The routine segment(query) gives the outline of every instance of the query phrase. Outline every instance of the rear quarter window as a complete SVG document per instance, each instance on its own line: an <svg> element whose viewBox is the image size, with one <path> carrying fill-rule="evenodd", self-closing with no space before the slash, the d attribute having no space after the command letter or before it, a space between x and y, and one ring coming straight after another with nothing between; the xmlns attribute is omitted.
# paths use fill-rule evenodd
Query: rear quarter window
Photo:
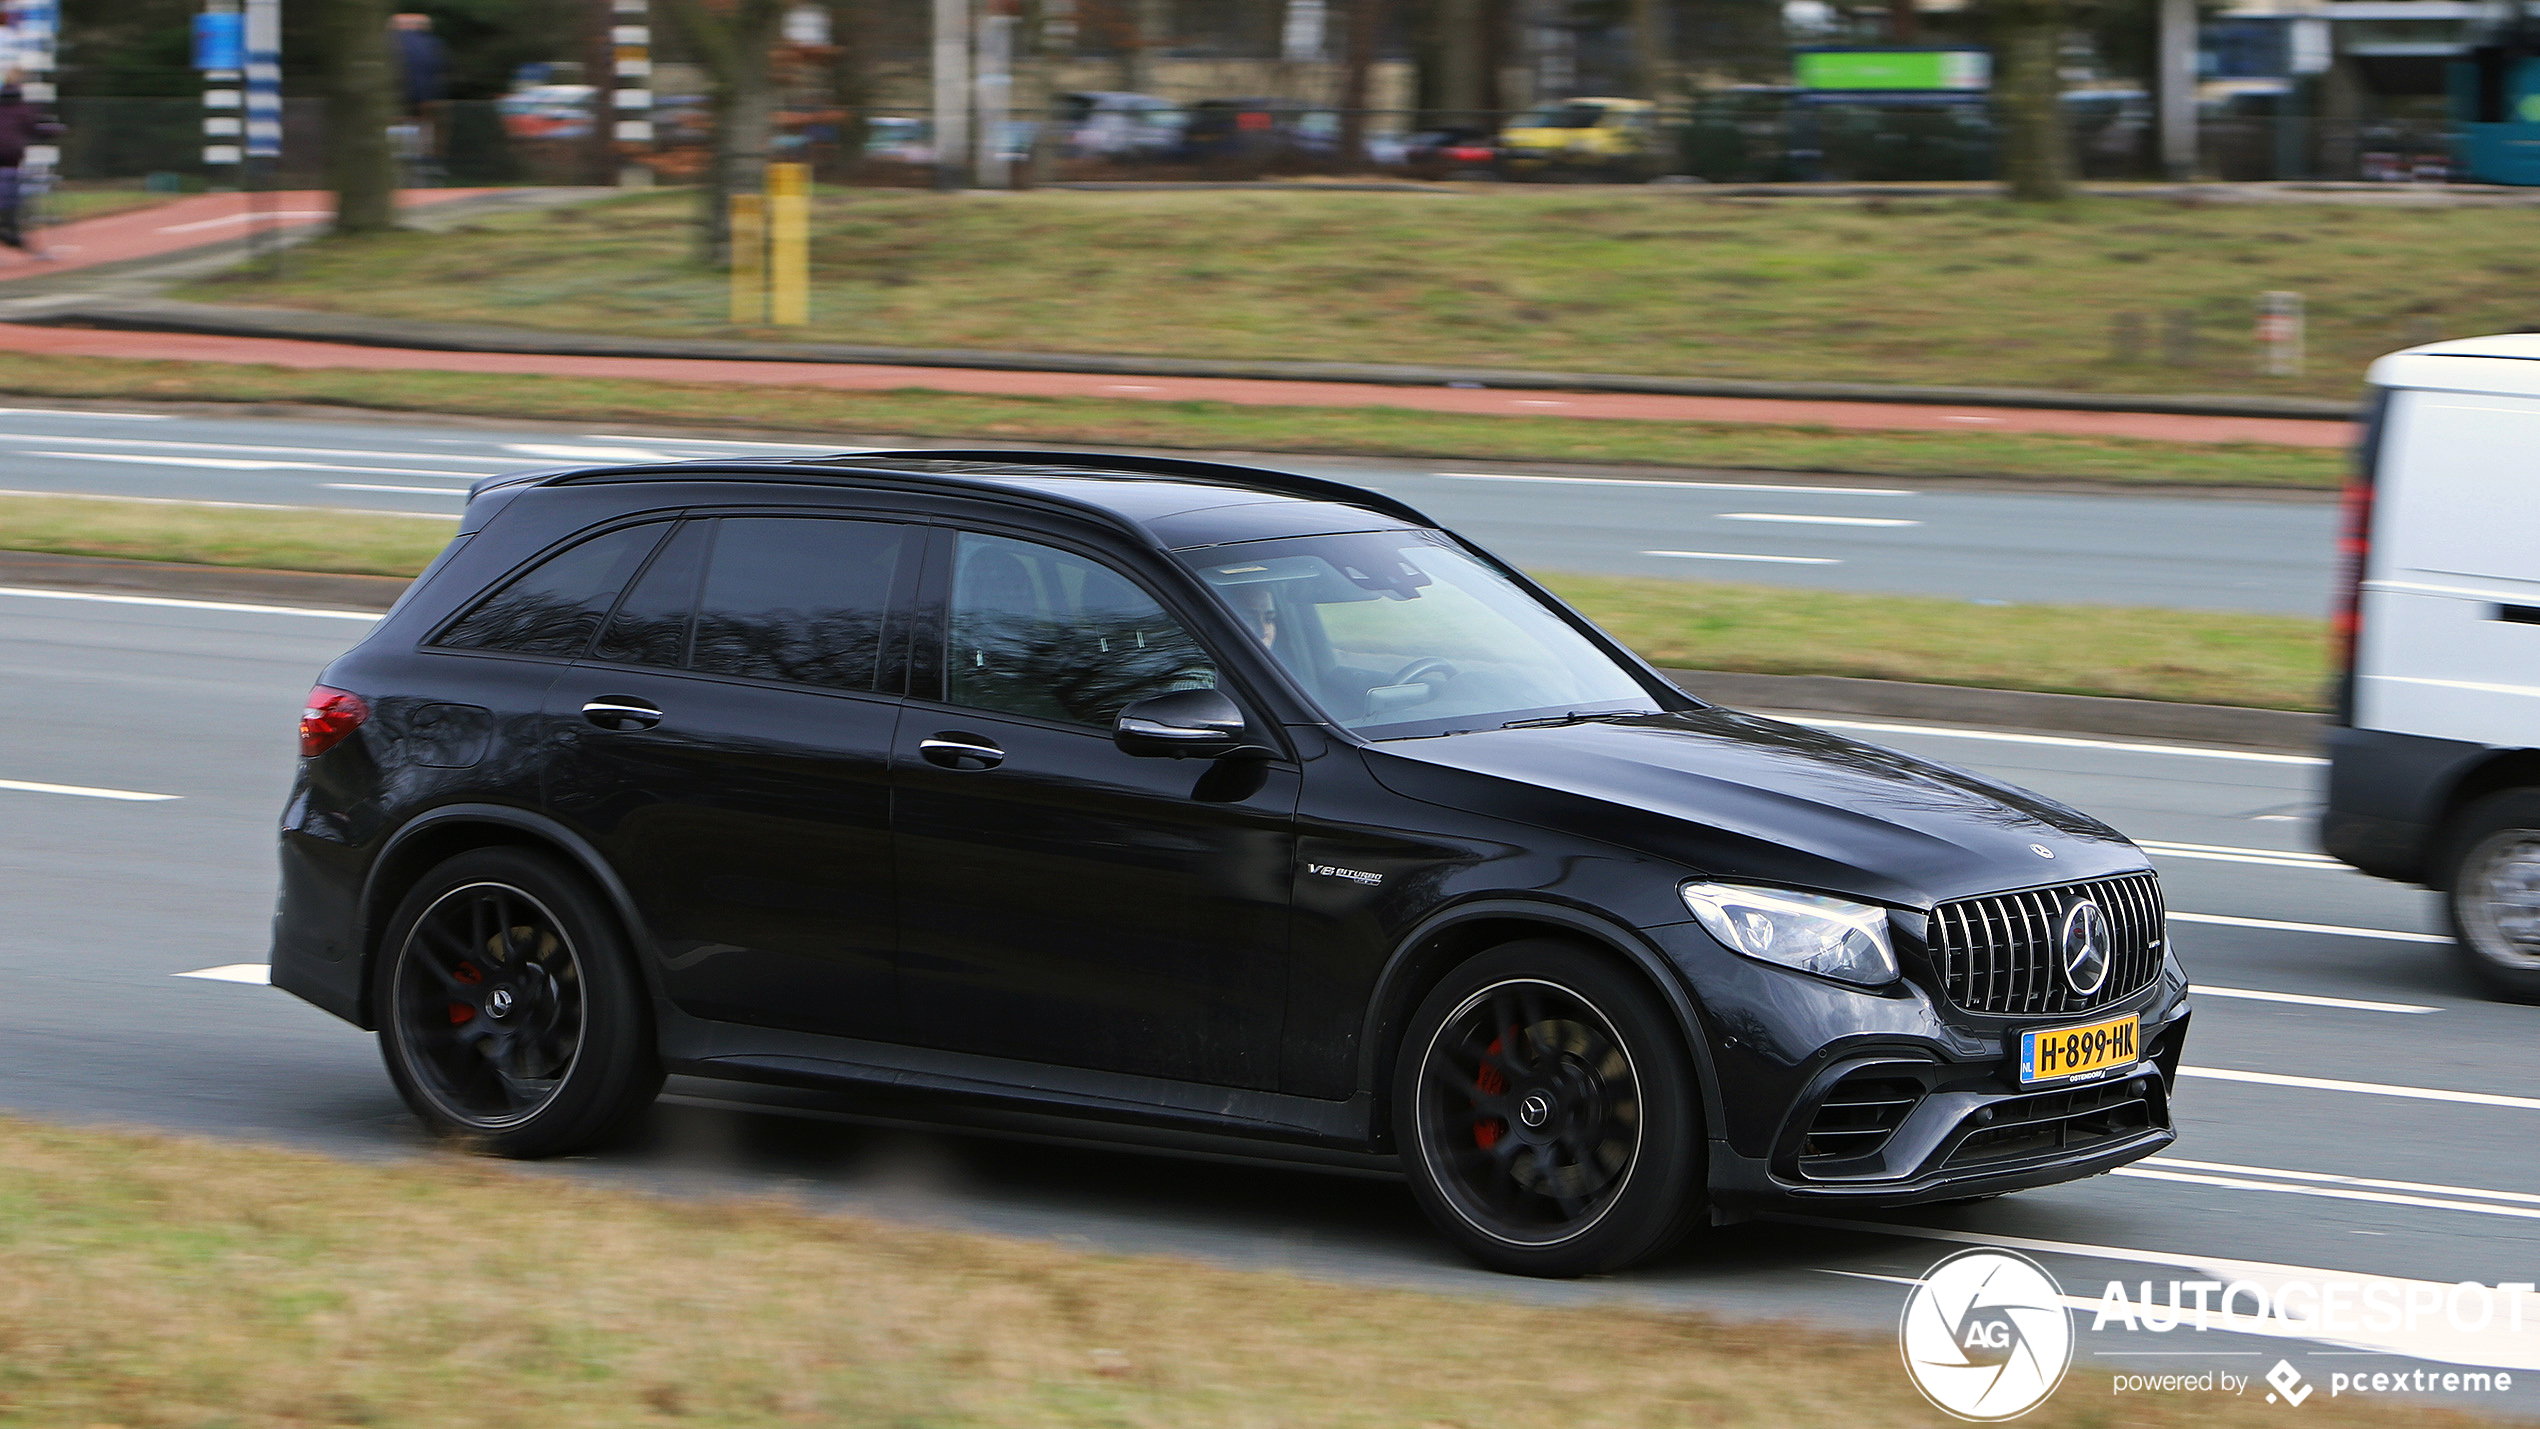
<svg viewBox="0 0 2540 1429"><path fill-rule="evenodd" d="M496 589L441 631L431 643L439 647L570 658L583 654L626 583L667 530L667 523L655 522L604 532L555 553Z"/></svg>

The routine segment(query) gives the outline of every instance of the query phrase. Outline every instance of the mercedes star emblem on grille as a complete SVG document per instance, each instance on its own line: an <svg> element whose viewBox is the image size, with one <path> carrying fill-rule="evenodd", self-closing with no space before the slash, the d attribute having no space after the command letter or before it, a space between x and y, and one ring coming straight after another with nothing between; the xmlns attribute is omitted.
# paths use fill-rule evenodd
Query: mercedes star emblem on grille
<svg viewBox="0 0 2540 1429"><path fill-rule="evenodd" d="M2109 934L2106 919L2095 901L2084 899L2073 904L2065 914L2060 939L2064 977L2073 991L2085 997L2095 993L2106 981L2110 968Z"/></svg>

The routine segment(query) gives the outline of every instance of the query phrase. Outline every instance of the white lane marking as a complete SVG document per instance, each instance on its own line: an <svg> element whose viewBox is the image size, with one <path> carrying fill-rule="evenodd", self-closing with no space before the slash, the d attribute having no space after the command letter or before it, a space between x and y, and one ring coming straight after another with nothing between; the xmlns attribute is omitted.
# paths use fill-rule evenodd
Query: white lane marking
<svg viewBox="0 0 2540 1429"><path fill-rule="evenodd" d="M2191 986L2191 993L2205 996L2321 1007L2334 1009L2403 1014L2429 1014L2441 1011L2439 1007L2223 987L2199 984Z"/></svg>
<svg viewBox="0 0 2540 1429"><path fill-rule="evenodd" d="M270 968L268 964L245 963L218 966L172 974L179 977L253 985L270 985Z"/></svg>
<svg viewBox="0 0 2540 1429"><path fill-rule="evenodd" d="M251 452L312 457L332 456L383 459L415 459L454 460L515 468L521 465L517 458L399 450L313 448L295 445L256 444L93 437L52 434L0 433L0 441L137 449L141 448L201 452Z"/></svg>
<svg viewBox="0 0 2540 1429"><path fill-rule="evenodd" d="M465 497L469 495L468 491L452 488L431 488L408 486L351 483L321 483L323 489L406 494L426 494Z"/></svg>
<svg viewBox="0 0 2540 1429"><path fill-rule="evenodd" d="M524 455L563 460L582 460L620 462L658 462L678 459L661 452L645 448L618 446L589 446L529 443L505 443L504 450Z"/></svg>
<svg viewBox="0 0 2540 1429"><path fill-rule="evenodd" d="M2156 744L1931 725L1913 725L1810 717L1790 721L1815 727L1883 733L1983 740L2054 747L2087 748L2137 753L2323 767L2328 761L2324 758L2212 747Z"/></svg>
<svg viewBox="0 0 2540 1429"><path fill-rule="evenodd" d="M654 442L676 446L691 445L723 447L758 448L812 452L828 454L862 454L889 451L895 448L828 445L690 437L631 436L615 434L588 434L586 439L597 442Z"/></svg>
<svg viewBox="0 0 2540 1429"><path fill-rule="evenodd" d="M2285 1088L2514 1109L2540 1110L2540 1098L2397 1085L2218 1068L2180 1067L2180 1076Z"/></svg>
<svg viewBox="0 0 2540 1429"><path fill-rule="evenodd" d="M2201 1185L2222 1188L2431 1209L2463 1211L2513 1218L2540 1219L2540 1208L2516 1207L2330 1186L2289 1184L2238 1177L2179 1172L2136 1166L2118 1167L2111 1173L2116 1176Z"/></svg>
<svg viewBox="0 0 2540 1429"><path fill-rule="evenodd" d="M2138 846L2150 850L2164 850L2184 854L2232 855L2307 862L2346 870L2350 866L2323 853L2299 850L2285 850L2230 846L2219 846L2163 840L2137 839Z"/></svg>
<svg viewBox="0 0 2540 1429"><path fill-rule="evenodd" d="M2445 935L2221 915L2177 912L2167 914L2169 921L2334 936L2355 937L2428 944L2448 944L2454 940Z"/></svg>
<svg viewBox="0 0 2540 1429"><path fill-rule="evenodd" d="M2359 1284L2359 1303L2371 1302L2373 1290L2382 1290L2394 1305L2441 1303L2451 1284L2343 1270L1970 1231L1812 1216L1775 1214L1769 1220L1820 1228L2189 1270L2223 1282L2248 1281L2265 1289L2272 1303L2283 1285L2297 1282L2310 1288L2314 1303L2323 1284ZM2364 1330L2359 1323L2329 1325L2315 1313L2289 1322L2275 1315L2261 1319L2245 1311L2227 1319L2217 1313L2211 1322L2216 1329L2283 1339L2308 1340L2450 1363L2519 1369L2540 1367L2540 1354L2528 1334L2507 1328L2527 1320L2540 1321L2540 1296L2527 1291L2497 1309L2486 1330L2452 1332L2439 1316L2422 1330ZM2089 1314L2101 1306L2097 1297L2067 1295L2067 1305Z"/></svg>
<svg viewBox="0 0 2540 1429"><path fill-rule="evenodd" d="M1905 497L1920 494L1914 490L1859 487L1817 486L1791 484L1655 480L1491 473L1437 472L1431 474L1441 479L1551 483L1640 488L1760 491L1876 497Z"/></svg>
<svg viewBox="0 0 2540 1429"><path fill-rule="evenodd" d="M1752 522L1864 527L1909 527L1924 524L1918 520L1824 515L1749 512L1745 513L1720 513L1715 519Z"/></svg>
<svg viewBox="0 0 2540 1429"><path fill-rule="evenodd" d="M2456 1198L2463 1197L2528 1204L2540 1204L2540 1194L2350 1176L2338 1174L2209 1162L2171 1156L2146 1157L2141 1165L2265 1177L2275 1179L2433 1194Z"/></svg>
<svg viewBox="0 0 2540 1429"><path fill-rule="evenodd" d="M2156 841L2137 840L2138 846L2156 857L2208 861L2345 873L2358 872L2339 861L2297 855L2278 855L2255 852L2204 851L2163 844Z"/></svg>
<svg viewBox="0 0 2540 1429"><path fill-rule="evenodd" d="M178 800L183 796L85 786L78 786L0 779L0 790L62 795L130 802L157 802Z"/></svg>
<svg viewBox="0 0 2540 1429"><path fill-rule="evenodd" d="M1739 562L1811 565L1830 565L1843 563L1839 558L1810 557L1672 550L1649 550L1641 554L1659 557Z"/></svg>
<svg viewBox="0 0 2540 1429"><path fill-rule="evenodd" d="M379 467L285 460L163 455L140 453L111 453L36 451L21 454L41 458L86 460L99 462L245 471L300 470L373 474L388 476L426 476L478 480L489 473Z"/></svg>
<svg viewBox="0 0 2540 1429"><path fill-rule="evenodd" d="M314 507L303 504L267 503L74 492L13 489L0 489L0 497L26 497L268 511L319 511L337 514L450 521L459 519L456 514L444 512L414 512L332 507Z"/></svg>
<svg viewBox="0 0 2540 1429"><path fill-rule="evenodd" d="M0 416L25 416L64 417L109 420L162 421L176 420L175 414L151 414L55 409L37 409L0 407Z"/></svg>
<svg viewBox="0 0 2540 1429"><path fill-rule="evenodd" d="M383 617L380 613L256 604L9 587L0 587L0 597L84 602L337 619L377 622Z"/></svg>
<svg viewBox="0 0 2540 1429"><path fill-rule="evenodd" d="M181 233L243 223L259 217L269 220L290 220L331 218L332 211L310 210L283 210L258 215L247 213L232 214L175 225L163 226L157 230L162 233Z"/></svg>

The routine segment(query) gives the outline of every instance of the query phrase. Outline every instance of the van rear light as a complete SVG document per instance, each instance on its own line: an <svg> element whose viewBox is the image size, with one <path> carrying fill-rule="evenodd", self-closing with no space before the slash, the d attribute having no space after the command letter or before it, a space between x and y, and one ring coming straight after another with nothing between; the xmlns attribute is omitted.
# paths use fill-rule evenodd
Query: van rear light
<svg viewBox="0 0 2540 1429"><path fill-rule="evenodd" d="M366 722L370 713L368 703L357 694L321 685L313 688L306 699L299 726L300 753L304 757L314 757L330 750Z"/></svg>
<svg viewBox="0 0 2540 1429"><path fill-rule="evenodd" d="M2337 603L2332 622L2334 670L2341 676L2350 676L2354 670L2360 633L2362 596L2369 548L2374 489L2372 484L2360 478L2348 482L2341 503L2341 529L2338 549L2342 567Z"/></svg>

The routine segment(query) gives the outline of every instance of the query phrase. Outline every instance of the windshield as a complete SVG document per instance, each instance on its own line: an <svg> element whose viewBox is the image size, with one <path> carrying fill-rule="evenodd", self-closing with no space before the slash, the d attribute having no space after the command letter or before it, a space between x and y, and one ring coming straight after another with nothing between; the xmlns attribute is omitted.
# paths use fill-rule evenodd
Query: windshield
<svg viewBox="0 0 2540 1429"><path fill-rule="evenodd" d="M1238 543L1184 554L1189 564L1335 723L1373 738L1437 735L1582 712L1651 711L1659 707L1642 682L1549 608L1500 573L1431 531L1395 531Z"/></svg>

